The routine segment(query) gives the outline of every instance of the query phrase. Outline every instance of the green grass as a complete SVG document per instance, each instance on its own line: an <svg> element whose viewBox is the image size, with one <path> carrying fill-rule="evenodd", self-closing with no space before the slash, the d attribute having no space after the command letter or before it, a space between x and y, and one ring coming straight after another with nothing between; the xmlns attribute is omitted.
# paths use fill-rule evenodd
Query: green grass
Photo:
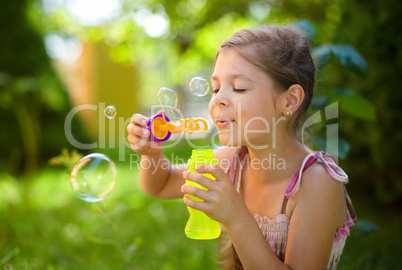
<svg viewBox="0 0 402 270"><path fill-rule="evenodd" d="M216 240L202 241L188 239L184 234L184 229L188 216L187 210L181 199L173 200L158 200L145 195L140 189L138 183L138 172L125 166L118 166L118 177L116 187L112 194L101 203L95 204L84 202L77 197L72 190L66 172L52 168L42 169L30 184L5 174L0 176L0 269L11 267L15 269L164 269L218 269ZM348 240L338 269L402 269L400 257L401 250L400 245L402 222L402 217L397 215L397 210L378 207L370 198L356 198L352 196L360 220L367 220L376 224L379 230L366 236L359 236L364 229L354 228Z"/></svg>
<svg viewBox="0 0 402 270"><path fill-rule="evenodd" d="M216 240L200 241L188 239L183 232L188 216L187 210L182 200L158 200L145 195L139 188L137 171L119 166L118 171L118 179L115 189L110 196L101 203L93 204L82 201L75 195L71 187L66 172L54 170L43 170L35 179L29 188L29 195L25 194L21 182L6 175L0 177L0 189L3 195L0 199L0 268L8 265L16 269L219 269L216 260Z"/></svg>

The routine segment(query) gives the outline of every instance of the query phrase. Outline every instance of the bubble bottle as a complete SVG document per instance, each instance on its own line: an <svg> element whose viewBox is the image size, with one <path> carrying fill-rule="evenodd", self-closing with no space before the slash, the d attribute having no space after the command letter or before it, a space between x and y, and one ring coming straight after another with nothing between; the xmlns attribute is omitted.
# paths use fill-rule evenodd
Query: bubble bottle
<svg viewBox="0 0 402 270"><path fill-rule="evenodd" d="M195 239L204 240L211 239L215 239L219 237L221 233L221 229L220 224L216 221L210 218L203 212L192 208L187 206L190 216L185 228L185 233L188 238ZM199 165L209 165L213 164L217 165L218 161L213 154L213 150L209 149L194 149L188 163L188 171L195 172L195 167ZM186 185L193 186L204 190L208 190L200 185L191 181L186 180ZM187 194L188 197L195 201L203 201L196 197ZM215 178L210 174L201 174L215 181Z"/></svg>

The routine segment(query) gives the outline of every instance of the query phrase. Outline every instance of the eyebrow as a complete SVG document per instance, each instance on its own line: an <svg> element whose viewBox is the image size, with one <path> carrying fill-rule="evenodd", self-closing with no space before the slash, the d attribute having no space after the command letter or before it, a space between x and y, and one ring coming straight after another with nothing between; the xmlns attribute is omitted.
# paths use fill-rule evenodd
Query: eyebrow
<svg viewBox="0 0 402 270"><path fill-rule="evenodd" d="M234 73L229 75L229 78L234 79L239 78L244 79L248 81L253 81L250 78L243 74ZM218 76L214 75L212 75L211 78L211 80L215 80L219 81Z"/></svg>

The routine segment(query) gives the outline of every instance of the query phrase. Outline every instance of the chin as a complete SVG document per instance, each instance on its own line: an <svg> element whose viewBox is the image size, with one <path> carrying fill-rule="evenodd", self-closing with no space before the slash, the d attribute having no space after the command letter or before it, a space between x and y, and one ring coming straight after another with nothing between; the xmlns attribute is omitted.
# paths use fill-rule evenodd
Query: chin
<svg viewBox="0 0 402 270"><path fill-rule="evenodd" d="M235 137L231 134L227 133L219 133L219 139L220 143L224 146L233 147L237 147L242 145L240 144L242 143L238 142L237 138L233 138Z"/></svg>

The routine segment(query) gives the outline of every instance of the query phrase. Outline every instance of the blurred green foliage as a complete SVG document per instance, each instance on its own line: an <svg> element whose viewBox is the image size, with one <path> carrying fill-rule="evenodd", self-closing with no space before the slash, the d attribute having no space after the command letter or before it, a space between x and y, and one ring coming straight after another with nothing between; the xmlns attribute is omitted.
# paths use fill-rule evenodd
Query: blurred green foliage
<svg viewBox="0 0 402 270"><path fill-rule="evenodd" d="M361 192L369 192L378 202L389 207L397 207L397 202L401 202L402 194L402 176L399 156L399 151L402 147L402 120L400 116L402 112L401 102L402 96L399 85L402 67L402 53L400 49L402 38L400 32L402 25L400 18L402 14L402 2L389 0L381 1L356 1L340 1L343 11L342 22L334 38L357 47L367 61L370 68L370 73L364 81L356 80L356 77L349 74L338 74L334 67L329 71L333 81L338 81L342 87L355 89L359 94L363 95L373 102L377 109L375 122L364 121L358 118L346 118L341 132L353 147L345 162L345 168ZM363 113L362 108L356 108L359 113Z"/></svg>
<svg viewBox="0 0 402 270"><path fill-rule="evenodd" d="M15 174L24 172L28 179L37 171L38 165L46 163L49 158L59 153L62 147L70 147L65 137L63 127L65 114L72 108L68 96L57 75L46 52L41 32L32 21L41 17L29 18L31 1L25 0L18 0L13 2L3 1L0 11L0 32L1 36L0 49L1 54L0 61L0 124L1 128L0 139L1 143L0 160L0 170ZM80 130L80 123L74 118L73 125L77 130L77 137L85 140L86 136Z"/></svg>
<svg viewBox="0 0 402 270"><path fill-rule="evenodd" d="M334 124L334 117L336 120L337 129L335 132L338 136L338 126L342 124L343 119L339 119L339 111L347 114L353 117L369 121L376 121L376 109L374 103L360 95L355 91L339 88L338 85L332 87L330 84L335 82L325 80L326 75L324 71L328 66L340 64L344 69L338 68L338 73L344 73L351 72L363 78L367 77L369 73L369 67L365 60L351 45L341 44L333 44L321 26L308 20L304 19L296 22L295 25L304 31L307 39L309 40L312 46L312 55L318 71L316 76L319 86L313 98L310 113L310 119L314 119L317 111L325 111L325 121L321 121L321 115L317 115L320 121L314 124L312 128L316 131L311 141L312 149L319 150L325 149L328 153L340 158L345 159L350 149L350 145L346 138L335 136L335 138L330 138L327 132L328 125ZM330 145L335 143L335 149Z"/></svg>

